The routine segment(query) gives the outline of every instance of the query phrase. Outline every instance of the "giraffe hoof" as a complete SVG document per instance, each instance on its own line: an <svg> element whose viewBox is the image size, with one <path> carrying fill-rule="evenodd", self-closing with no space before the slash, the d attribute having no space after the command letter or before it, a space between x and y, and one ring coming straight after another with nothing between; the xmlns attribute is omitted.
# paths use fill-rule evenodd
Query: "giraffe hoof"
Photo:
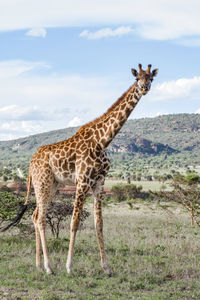
<svg viewBox="0 0 200 300"><path fill-rule="evenodd" d="M69 275L72 271L72 265L71 261L69 262L67 262L66 265L67 272Z"/></svg>
<svg viewBox="0 0 200 300"><path fill-rule="evenodd" d="M49 275L54 275L54 272L52 270L48 270L45 272Z"/></svg>
<svg viewBox="0 0 200 300"><path fill-rule="evenodd" d="M72 267L70 267L66 266L67 272L68 274L72 273Z"/></svg>
<svg viewBox="0 0 200 300"><path fill-rule="evenodd" d="M39 266L36 266L38 272L43 272L43 269L41 265L37 265Z"/></svg>
<svg viewBox="0 0 200 300"><path fill-rule="evenodd" d="M106 275L108 275L110 278L112 275L110 269L108 267L103 269Z"/></svg>
<svg viewBox="0 0 200 300"><path fill-rule="evenodd" d="M54 273L52 269L48 267L46 270L46 273L49 275L53 275Z"/></svg>
<svg viewBox="0 0 200 300"><path fill-rule="evenodd" d="M107 265L103 265L102 267L105 273L106 274L110 276L111 276L111 272L109 267Z"/></svg>

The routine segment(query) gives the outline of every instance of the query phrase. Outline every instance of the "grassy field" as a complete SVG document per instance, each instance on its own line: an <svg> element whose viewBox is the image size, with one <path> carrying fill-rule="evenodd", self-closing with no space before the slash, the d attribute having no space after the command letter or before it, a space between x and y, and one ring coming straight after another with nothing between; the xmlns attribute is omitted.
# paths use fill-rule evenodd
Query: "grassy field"
<svg viewBox="0 0 200 300"><path fill-rule="evenodd" d="M155 191L159 191L162 187L163 186L163 182L155 181L133 181L132 179L131 184L135 184L137 186L142 186L142 190L144 191L148 191L150 190ZM105 187L107 187L111 188L113 185L121 183L127 184L127 180L120 180L106 179L105 183ZM167 190L170 190L170 181L166 181L164 184L165 185Z"/></svg>
<svg viewBox="0 0 200 300"><path fill-rule="evenodd" d="M137 210L129 210L127 205L114 205L104 208L104 221L105 243L109 262L113 275L109 277L102 272L99 262L99 255L93 223L93 216L91 215L84 224L84 228L78 232L75 250L74 270L73 274L68 275L65 268L69 238L69 230L65 237L63 229L61 239L53 240L49 234L48 243L52 264L55 274L50 276L36 271L35 264L35 249L34 236L12 236L12 231L6 234L1 234L0 239L1 254L0 259L0 299L43 299L47 300L74 299L168 299L200 299L200 229L196 227L191 227L189 217L180 207L172 206L167 210L162 209L154 204L150 206L143 205ZM92 210L91 203L88 209Z"/></svg>

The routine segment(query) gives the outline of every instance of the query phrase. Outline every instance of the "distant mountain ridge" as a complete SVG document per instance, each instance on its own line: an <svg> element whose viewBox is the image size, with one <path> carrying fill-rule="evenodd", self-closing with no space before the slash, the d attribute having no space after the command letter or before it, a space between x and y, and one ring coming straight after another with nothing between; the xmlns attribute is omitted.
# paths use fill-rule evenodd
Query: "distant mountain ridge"
<svg viewBox="0 0 200 300"><path fill-rule="evenodd" d="M123 145L119 145L114 142L108 147L108 152L127 153L133 153L150 154L154 155L159 154L162 152L164 152L169 155L173 153L178 153L179 151L172 148L167 145L168 144L165 145L161 143L155 143L150 140L142 138L138 136L135 136L128 141L126 140Z"/></svg>
<svg viewBox="0 0 200 300"><path fill-rule="evenodd" d="M117 152L146 154L153 155L158 155L163 152L169 155L173 153L185 153L189 155L193 154L200 158L200 114L176 114L174 115L165 115L153 118L145 118L133 120L128 120L108 148L108 152L113 153ZM79 127L72 127L38 134L27 137L9 141L0 142L0 162L8 160L23 160L24 158L29 159L34 152L42 145L54 143L68 138L74 134Z"/></svg>

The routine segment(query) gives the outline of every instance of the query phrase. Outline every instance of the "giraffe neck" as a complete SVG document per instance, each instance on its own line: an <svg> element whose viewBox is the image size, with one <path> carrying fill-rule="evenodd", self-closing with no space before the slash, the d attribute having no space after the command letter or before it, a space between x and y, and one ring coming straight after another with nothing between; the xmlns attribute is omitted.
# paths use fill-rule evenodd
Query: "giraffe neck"
<svg viewBox="0 0 200 300"><path fill-rule="evenodd" d="M127 120L129 116L139 101L142 95L138 88L137 83L135 83L108 109L108 110L103 116L98 119L97 120L96 125L98 132L97 139L96 137L98 144L99 142L102 148L106 148L109 144L114 138L119 131Z"/></svg>

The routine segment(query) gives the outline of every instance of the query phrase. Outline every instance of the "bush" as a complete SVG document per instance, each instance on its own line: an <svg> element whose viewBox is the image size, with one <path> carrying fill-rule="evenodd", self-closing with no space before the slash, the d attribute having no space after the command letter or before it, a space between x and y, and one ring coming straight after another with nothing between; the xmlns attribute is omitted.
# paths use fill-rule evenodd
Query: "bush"
<svg viewBox="0 0 200 300"><path fill-rule="evenodd" d="M73 204L69 202L65 201L52 201L47 210L46 220L48 225L49 225L52 233L54 237L59 237L59 234L61 226L61 222L65 220L67 217L71 217L73 212ZM7 192L2 192L4 193L0 193L0 224L7 222L12 222L13 220L18 214L22 207L24 203L24 198L17 196ZM13 226L17 226L20 231L30 233L34 231L30 229L34 227L32 223L22 222L29 219L36 207L36 203L31 201L30 201L27 208L25 215L24 213L23 219L21 223L17 223ZM81 223L82 225L85 219L91 214L84 208L81 215Z"/></svg>
<svg viewBox="0 0 200 300"><path fill-rule="evenodd" d="M122 184L115 184L117 185L112 186L111 190L113 199L115 200L113 201L120 202L121 202L125 200L126 199L124 191L124 185Z"/></svg>
<svg viewBox="0 0 200 300"><path fill-rule="evenodd" d="M58 201L54 201L56 202L51 202L47 210L47 217L46 215L47 224L49 225L53 236L57 238L59 237L60 228L61 222L65 220L67 218L72 216L73 210L74 207L72 203L68 202ZM82 225L85 220L90 214L86 209L83 209L81 215L80 221L80 225Z"/></svg>
<svg viewBox="0 0 200 300"><path fill-rule="evenodd" d="M164 199L168 201L172 201L178 203L182 205L187 209L190 214L191 220L191 225L194 225L194 221L200 228L200 188L198 182L199 184L199 176L196 174L188 174L185 176L181 175L177 176L174 176L172 184L173 190L169 192L164 191L156 192L151 192L160 202L160 199Z"/></svg>
<svg viewBox="0 0 200 300"><path fill-rule="evenodd" d="M200 176L198 174L194 173L189 173L191 174L187 174L185 177L186 182L190 185L192 185L192 184L200 182Z"/></svg>
<svg viewBox="0 0 200 300"><path fill-rule="evenodd" d="M142 186L137 187L136 185L132 184L117 184L113 186L112 187L111 189L113 200L117 202L120 202L132 199L141 198L145 198L143 197L147 194L143 192L141 192L142 188Z"/></svg>
<svg viewBox="0 0 200 300"><path fill-rule="evenodd" d="M0 224L7 221L11 221L16 215L18 212L20 206L23 205L24 201L24 199L20 197L18 197L6 191L0 193Z"/></svg>

